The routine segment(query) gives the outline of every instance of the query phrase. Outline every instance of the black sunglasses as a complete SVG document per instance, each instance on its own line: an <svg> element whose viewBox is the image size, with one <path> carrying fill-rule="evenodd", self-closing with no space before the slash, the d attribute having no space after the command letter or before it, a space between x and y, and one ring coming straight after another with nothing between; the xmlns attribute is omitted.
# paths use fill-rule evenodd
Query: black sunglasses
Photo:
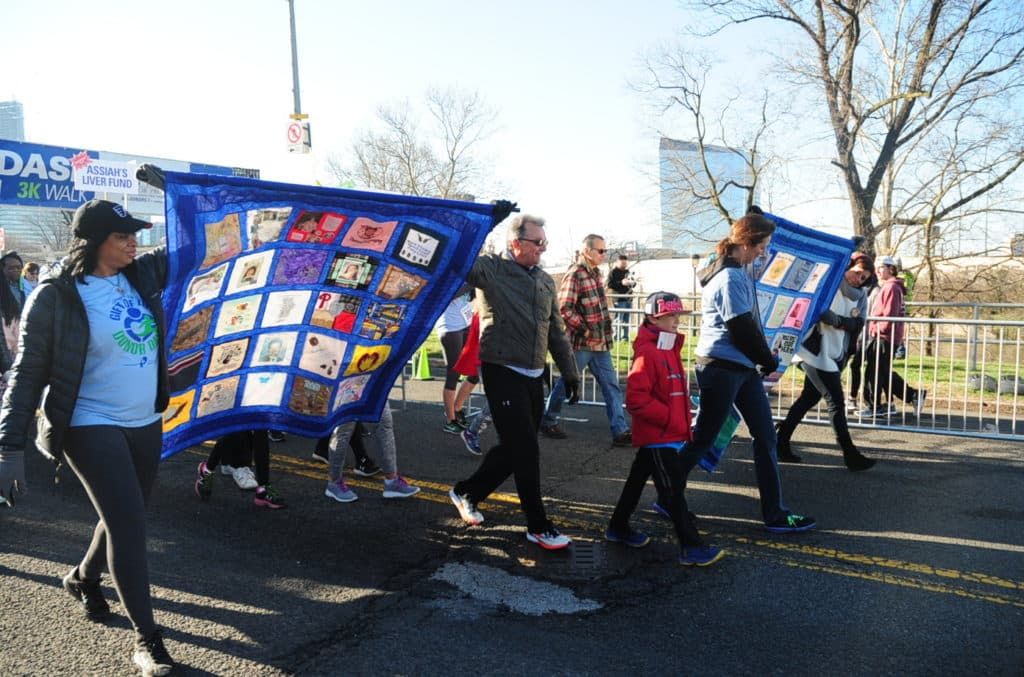
<svg viewBox="0 0 1024 677"><path fill-rule="evenodd" d="M608 250L604 248L599 249L597 248L592 248L591 247L592 251L596 252L601 255L605 255Z"/></svg>
<svg viewBox="0 0 1024 677"><path fill-rule="evenodd" d="M543 247L548 244L548 240L543 238L537 239L533 239L525 238L519 237L521 238L516 238L520 241L524 241L529 242L539 247Z"/></svg>

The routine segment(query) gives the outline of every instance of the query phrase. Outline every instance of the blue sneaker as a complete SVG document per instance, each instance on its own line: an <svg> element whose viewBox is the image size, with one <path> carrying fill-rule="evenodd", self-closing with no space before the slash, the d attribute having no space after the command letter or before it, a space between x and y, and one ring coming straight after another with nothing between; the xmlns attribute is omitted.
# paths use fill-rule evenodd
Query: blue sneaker
<svg viewBox="0 0 1024 677"><path fill-rule="evenodd" d="M607 541L618 543L622 543L630 547L639 548L646 546L650 543L650 538L647 534L628 528L624 531L610 527L606 531L605 536Z"/></svg>
<svg viewBox="0 0 1024 677"><path fill-rule="evenodd" d="M767 530L772 533L782 534L783 533L795 533L810 530L816 527L816 522L814 518L809 516L803 516L791 513L784 518L770 522L765 525Z"/></svg>
<svg viewBox="0 0 1024 677"><path fill-rule="evenodd" d="M482 451L479 440L479 436L467 428L461 432L461 438L464 443L466 448L471 454L478 455L482 455Z"/></svg>
<svg viewBox="0 0 1024 677"><path fill-rule="evenodd" d="M679 559L680 564L687 566L708 566L716 562L724 556L725 551L717 547L702 545L703 546L683 547Z"/></svg>
<svg viewBox="0 0 1024 677"><path fill-rule="evenodd" d="M404 498L412 496L420 492L420 488L409 484L401 475L397 475L394 479L384 479L383 498Z"/></svg>
<svg viewBox="0 0 1024 677"><path fill-rule="evenodd" d="M657 501L656 501L651 505L651 509L660 516L667 519L671 519L671 516L668 510Z"/></svg>
<svg viewBox="0 0 1024 677"><path fill-rule="evenodd" d="M326 497L330 498L336 501L344 503L352 502L358 499L358 495L346 484L343 478L340 478L336 481L332 482L328 482L324 493Z"/></svg>

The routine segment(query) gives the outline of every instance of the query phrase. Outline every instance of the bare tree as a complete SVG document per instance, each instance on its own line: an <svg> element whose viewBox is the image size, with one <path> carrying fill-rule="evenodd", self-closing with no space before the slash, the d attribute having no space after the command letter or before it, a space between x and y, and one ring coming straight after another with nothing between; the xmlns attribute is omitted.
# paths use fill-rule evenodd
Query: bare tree
<svg viewBox="0 0 1024 677"><path fill-rule="evenodd" d="M1023 83L1024 19L1016 0L817 0L799 3L788 0L704 0L698 3L729 23L743 23L767 18L795 26L810 50L785 65L800 81L819 89L827 109L835 147L834 165L839 168L846 188L855 232L865 238L867 247L874 250L876 237L898 223L929 228L937 221L961 216L970 204L982 199L1017 171L1024 148L1019 132L1002 136L1003 151L977 147L970 153L975 180L964 191L932 190L932 195L944 194L942 201L930 200L935 208L902 214L888 204L881 222L874 221L876 204L885 181L906 182L909 171L925 176L929 167L920 164L925 149L935 146L925 139L945 138L968 129L956 122L971 111L971 130L1003 128L1019 108ZM954 144L966 153L969 146Z"/></svg>
<svg viewBox="0 0 1024 677"><path fill-rule="evenodd" d="M714 68L708 59L678 47L662 50L645 61L645 77L633 87L648 96L660 116L680 116L683 127L691 132L692 141L675 141L662 132L662 153L660 183L663 199L663 218L676 225L676 236L703 243L717 242L721 223L730 224L755 203L764 173L774 158L763 149L774 116L769 114L769 96L767 90L757 97L736 93L716 106L706 90Z"/></svg>
<svg viewBox="0 0 1024 677"><path fill-rule="evenodd" d="M37 232L43 255L52 259L58 258L67 252L70 247L73 237L71 226L74 211L65 209L38 210L29 218L29 222Z"/></svg>
<svg viewBox="0 0 1024 677"><path fill-rule="evenodd" d="M408 101L380 106L377 111L378 127L359 132L348 157L334 155L328 159L328 170L340 183L405 194L466 199L480 190L487 171L486 163L479 153L481 143L493 130L498 116L478 92L433 87L427 91L421 107L415 109Z"/></svg>
<svg viewBox="0 0 1024 677"><path fill-rule="evenodd" d="M904 152L898 153L883 182L880 204L876 208L876 220L881 238L880 249L890 252L912 248L921 258L917 274L927 280L927 301L948 300L939 276L940 268L958 258L984 256L990 261L983 268L999 267L1010 257L1004 242L993 243L988 236L987 221L991 215L1022 214L1020 195L1007 186L1006 181L1024 162L1024 153L1005 144L1008 128L1004 125L993 125L989 119L977 124L975 109L977 102L970 102L943 133L921 137ZM1023 138L1019 129L1014 133Z"/></svg>

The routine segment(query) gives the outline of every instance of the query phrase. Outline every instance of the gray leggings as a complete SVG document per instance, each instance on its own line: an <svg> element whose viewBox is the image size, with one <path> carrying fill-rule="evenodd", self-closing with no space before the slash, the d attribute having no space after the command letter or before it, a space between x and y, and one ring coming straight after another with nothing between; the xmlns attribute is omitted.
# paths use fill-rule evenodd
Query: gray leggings
<svg viewBox="0 0 1024 677"><path fill-rule="evenodd" d="M97 579L107 567L126 612L137 634L148 638L155 630L149 586L146 546L145 509L155 478L160 457L162 441L161 422L157 422L138 428L124 428L113 426L86 426L69 428L66 437L66 459L84 486L99 517L90 545L78 568L80 578Z"/></svg>
<svg viewBox="0 0 1024 677"><path fill-rule="evenodd" d="M364 427L366 440L372 442L373 446L366 448L371 457L375 457L385 474L397 473L396 447L392 415L389 404L385 404L379 423L361 421ZM330 437L328 463L328 477L331 482L335 482L342 477L342 470L348 447L348 443L356 424L355 420L336 426Z"/></svg>

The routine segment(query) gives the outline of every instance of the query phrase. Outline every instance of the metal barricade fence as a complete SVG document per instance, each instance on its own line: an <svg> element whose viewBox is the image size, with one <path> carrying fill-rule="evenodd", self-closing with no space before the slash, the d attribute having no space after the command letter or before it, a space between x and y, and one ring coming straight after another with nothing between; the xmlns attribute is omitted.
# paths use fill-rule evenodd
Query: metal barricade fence
<svg viewBox="0 0 1024 677"><path fill-rule="evenodd" d="M869 362L867 351L874 348L872 382L893 396L885 404L895 410L882 416L867 415L862 397L848 417L851 426L998 439L1024 439L1024 376L1021 372L1021 359L1024 355L1024 322L1016 321L913 318L871 318L867 320L884 320L904 325L906 356L892 361L892 369L880 374L880 351L888 349L890 355L895 354L897 346L861 341L860 356L863 364ZM632 308L611 308L614 337L625 329L630 339L613 341L612 360L624 390L632 353L631 342L643 318L642 309ZM795 365L790 365L781 379L769 389L776 418L784 417L800 392L803 382L802 371ZM679 331L687 336L683 354L691 376L691 389L696 395L698 389L693 373L693 353L699 333L700 315L699 311L684 316ZM582 375L581 404L604 406L596 381L588 370ZM900 378L914 389L928 392L918 416L913 403L902 402L899 389ZM805 422L828 423L828 415L823 403L804 417ZM851 369L844 370L844 391L850 403ZM572 415L571 410L563 409L563 415Z"/></svg>
<svg viewBox="0 0 1024 677"><path fill-rule="evenodd" d="M887 358L897 355L897 346L890 340L862 340L860 348L862 383L874 384L876 390L889 395L879 398L881 405L873 409L862 386L856 394L858 406L847 415L851 426L870 427L997 439L1024 439L1024 379L1021 372L1021 359L1024 355L1024 322L921 318L883 318L869 317L867 321L881 320L903 325L905 357ZM774 388L773 405L777 416L784 416L802 387L803 379L799 369L791 367ZM828 422L827 412L820 404L816 411L808 414L806 421ZM852 395L852 369L844 371L844 392L849 403ZM924 393L919 411L912 397L914 392Z"/></svg>

